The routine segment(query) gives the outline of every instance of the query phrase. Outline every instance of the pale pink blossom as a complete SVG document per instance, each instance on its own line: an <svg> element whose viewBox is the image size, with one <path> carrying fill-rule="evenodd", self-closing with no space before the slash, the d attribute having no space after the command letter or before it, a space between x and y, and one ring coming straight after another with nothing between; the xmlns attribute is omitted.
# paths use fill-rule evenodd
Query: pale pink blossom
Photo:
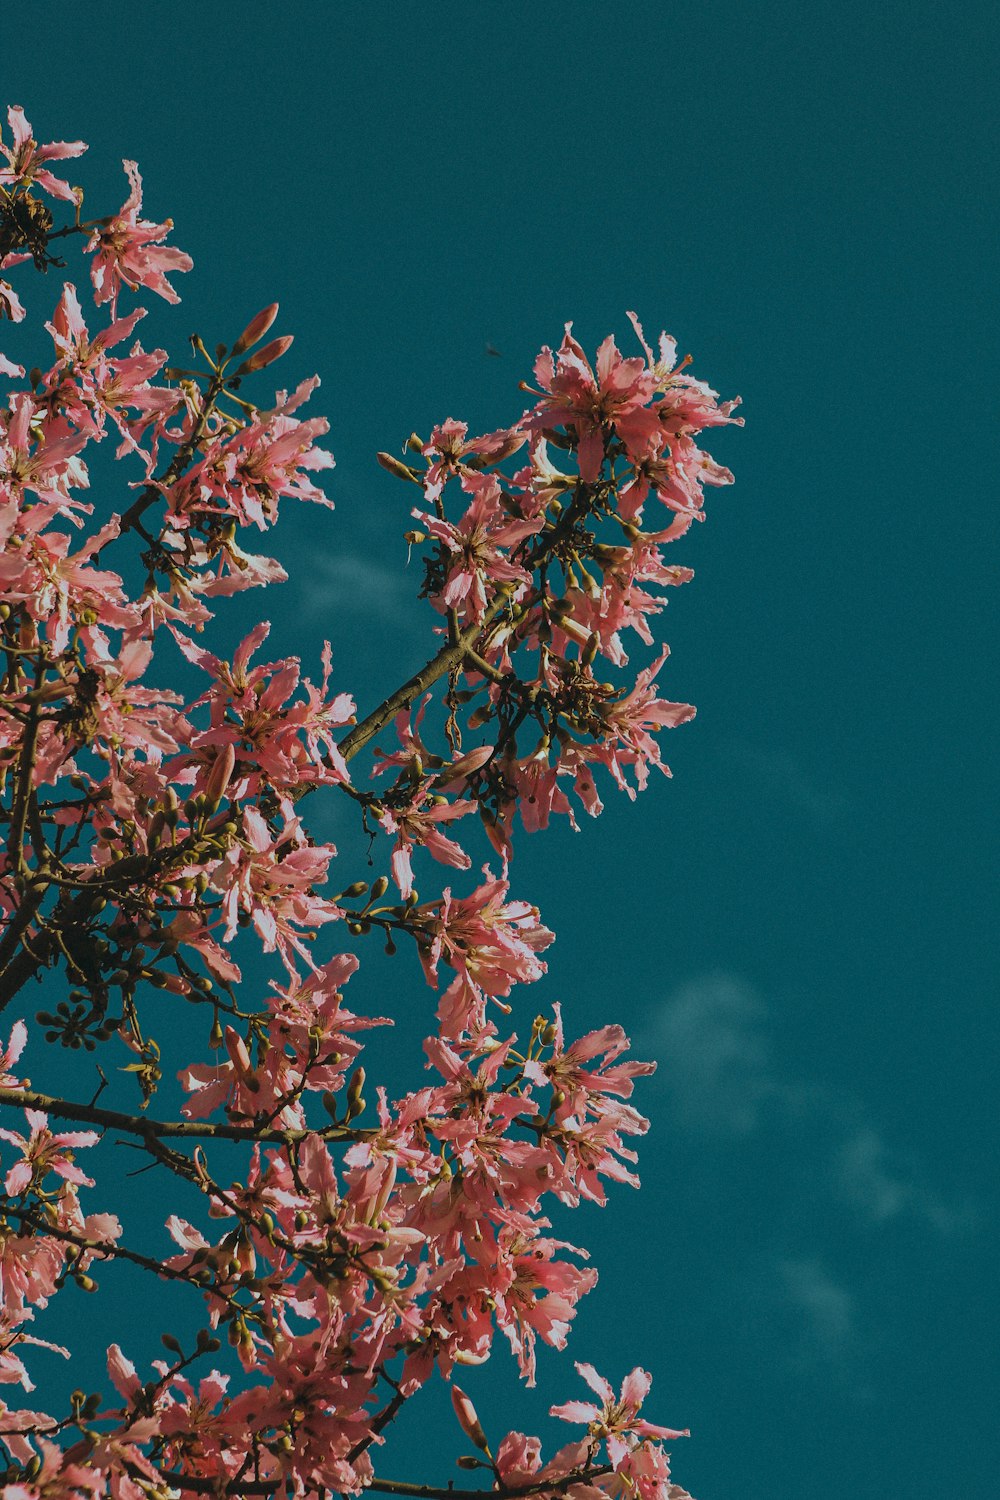
<svg viewBox="0 0 1000 1500"><path fill-rule="evenodd" d="M615 432L621 439L631 459L642 457L659 425L656 411L647 408L657 386L641 359L624 359L611 336L599 347L595 373L567 323L563 342L555 356L545 347L535 364L535 373L545 395L523 420L524 427L541 432L559 425L569 426L576 436L580 476L591 484L598 479L605 456L605 444Z"/></svg>
<svg viewBox="0 0 1000 1500"><path fill-rule="evenodd" d="M476 803L469 801L439 802L426 792L417 792L407 807L386 809L379 821L384 831L396 840L391 859L392 875L404 899L409 896L413 888L411 857L414 847L424 847L439 862L461 869L470 869L471 859L458 843L444 834L439 825L456 820L476 811Z"/></svg>
<svg viewBox="0 0 1000 1500"><path fill-rule="evenodd" d="M641 1368L635 1368L624 1379L620 1394L616 1397L611 1386L590 1364L576 1362L575 1367L591 1389L601 1400L600 1407L591 1402L572 1401L550 1408L550 1415L569 1421L586 1423L594 1436L604 1440L612 1463L617 1468L635 1448L635 1439L643 1440L648 1438L670 1440L688 1436L689 1432L659 1426L639 1417L639 1410L651 1386L651 1377Z"/></svg>
<svg viewBox="0 0 1000 1500"><path fill-rule="evenodd" d="M15 1196L23 1193L34 1184L41 1184L50 1172L73 1185L94 1186L93 1182L73 1161L73 1150L97 1144L99 1133L92 1131L64 1132L53 1133L48 1127L48 1117L44 1112L27 1108L24 1113L31 1132L28 1138L5 1128L0 1130L0 1138L9 1142L22 1152L22 1157L8 1170L5 1180L6 1192Z"/></svg>
<svg viewBox="0 0 1000 1500"><path fill-rule="evenodd" d="M20 106L11 106L6 113L13 140L9 148L0 138L0 154L6 159L7 167L0 167L0 186L12 187L19 186L30 187L34 182L52 197L71 202L75 201L75 190L65 181L53 175L43 163L81 156L87 149L85 142L54 142L39 146Z"/></svg>
<svg viewBox="0 0 1000 1500"><path fill-rule="evenodd" d="M142 182L135 162L124 159L123 164L130 186L130 192L119 213L95 229L86 248L95 256L90 269L97 305L111 301L115 306L122 284L133 290L146 287L171 303L178 303L180 298L167 279L168 273L189 271L193 265L191 257L178 249L161 245L173 227L172 219L159 224L140 218L142 203Z"/></svg>
<svg viewBox="0 0 1000 1500"><path fill-rule="evenodd" d="M521 566L511 560L510 550L541 529L542 521L539 517L513 518L502 510L500 485L493 475L469 474L462 477L462 488L473 496L461 520L454 524L416 508L412 513L441 545L445 555L445 580L440 592L431 596L438 608L456 608L465 620L481 620L497 584L530 583L531 575Z"/></svg>

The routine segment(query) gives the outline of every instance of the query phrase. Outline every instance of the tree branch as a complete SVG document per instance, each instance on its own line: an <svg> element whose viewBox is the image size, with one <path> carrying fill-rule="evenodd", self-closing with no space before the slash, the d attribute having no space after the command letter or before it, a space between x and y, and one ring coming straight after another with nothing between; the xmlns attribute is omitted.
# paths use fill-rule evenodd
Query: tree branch
<svg viewBox="0 0 1000 1500"><path fill-rule="evenodd" d="M373 1478L363 1491L409 1497L413 1500L485 1500L520 1500L524 1497L561 1494L574 1485L603 1477L613 1471L611 1465L602 1465L585 1471L577 1470L559 1479L537 1482L531 1485L506 1487L495 1485L488 1489L471 1489L435 1486ZM282 1476L272 1480L240 1481L231 1485L220 1485L218 1477L187 1476L161 1468L162 1477L182 1493L243 1496L272 1496L285 1484Z"/></svg>
<svg viewBox="0 0 1000 1500"><path fill-rule="evenodd" d="M376 1130L332 1125L316 1130L305 1129L261 1128L249 1122L246 1126L194 1121L160 1121L97 1106L67 1101L30 1090L0 1088L0 1105L36 1109L60 1118L103 1126L146 1138L204 1139L208 1138L293 1145L313 1137L328 1140L362 1140L376 1134Z"/></svg>
<svg viewBox="0 0 1000 1500"><path fill-rule="evenodd" d="M461 663L484 630L501 612L510 601L517 588L517 584L507 584L500 589L488 607L481 621L472 622L459 632L456 640L445 645L426 665L348 732L338 747L345 760L352 758L398 713L409 706L417 697L439 679Z"/></svg>
<svg viewBox="0 0 1000 1500"><path fill-rule="evenodd" d="M510 602L520 586L514 582L502 586L487 608L481 621L470 623L451 640L420 670L348 733L338 747L345 760L350 759L370 741L386 723L437 680L469 658L477 671L492 675L491 670L474 649L479 636ZM600 498L602 486L593 486L579 482L576 487L573 500L563 511L554 525L536 541L535 545L523 559L524 565L531 572L554 553L559 545L571 532L575 524L590 511L596 498Z"/></svg>

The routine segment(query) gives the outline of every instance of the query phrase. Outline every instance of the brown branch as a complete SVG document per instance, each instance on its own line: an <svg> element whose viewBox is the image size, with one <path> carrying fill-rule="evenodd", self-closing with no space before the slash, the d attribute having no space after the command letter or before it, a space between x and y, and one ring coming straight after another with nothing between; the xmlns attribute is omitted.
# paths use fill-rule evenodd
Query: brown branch
<svg viewBox="0 0 1000 1500"><path fill-rule="evenodd" d="M114 867L115 879L97 878L85 884L77 897L65 905L57 906L46 923L37 934L33 935L30 947L26 944L8 962L0 973L0 1010L4 1009L25 982L46 964L58 949L58 929L90 914L93 900L123 881L130 886L140 882L149 874L149 856L137 855L120 860Z"/></svg>
<svg viewBox="0 0 1000 1500"><path fill-rule="evenodd" d="M408 1397L398 1386L391 1400L373 1419L370 1425L370 1434L354 1445L347 1455L347 1462L353 1464L364 1453L374 1440L393 1420Z"/></svg>
<svg viewBox="0 0 1000 1500"><path fill-rule="evenodd" d="M116 1129L145 1138L203 1139L208 1138L293 1145L312 1137L328 1140L360 1141L377 1133L374 1129L350 1129L344 1126L332 1125L316 1130L259 1127L251 1123L246 1126L220 1123L159 1121L97 1106L66 1101L33 1091L0 1087L0 1105L36 1109L60 1118Z"/></svg>
<svg viewBox="0 0 1000 1500"><path fill-rule="evenodd" d="M362 1491L410 1497L414 1500L485 1500L519 1500L523 1497L561 1494L574 1485L603 1477L613 1471L610 1464L590 1469L575 1471L563 1478L521 1486L504 1487L496 1484L489 1489L471 1489L435 1486L373 1478ZM245 1496L272 1496L286 1483L283 1475L270 1480L244 1481L220 1485L218 1477L187 1476L165 1469L160 1469L163 1478L180 1491L198 1494Z"/></svg>
<svg viewBox="0 0 1000 1500"><path fill-rule="evenodd" d="M11 917L6 930L0 940L0 974L15 953L22 936L30 925L45 896L47 885L40 880L37 883L33 882L22 895L20 905Z"/></svg>
<svg viewBox="0 0 1000 1500"><path fill-rule="evenodd" d="M501 588L488 607L481 621L472 622L459 632L456 640L443 646L429 662L366 717L350 730L338 747L345 760L352 758L398 713L409 706L417 697L439 679L461 663L484 630L502 611L512 597L518 585L510 583Z"/></svg>
<svg viewBox="0 0 1000 1500"><path fill-rule="evenodd" d="M197 845L197 837L193 834L175 845L169 845L149 853L130 855L102 868L100 873L83 882L66 882L47 875L48 882L78 889L80 894L67 904L58 904L39 932L33 936L30 948L26 945L0 970L0 1012L5 1007L26 981L47 964L60 946L59 930L90 914L95 899L114 898L115 892L123 886L132 889L164 876L170 864L190 858Z"/></svg>
<svg viewBox="0 0 1000 1500"><path fill-rule="evenodd" d="M613 1471L611 1464L583 1471L578 1470L560 1479L538 1482L528 1486L507 1487L495 1485L489 1490L462 1489L451 1487L444 1488L399 1481L373 1479L366 1489L382 1493L418 1497L422 1500L474 1500L485 1495L495 1496L500 1500L514 1500L518 1497L525 1497L563 1492L572 1485L602 1477Z"/></svg>
<svg viewBox="0 0 1000 1500"><path fill-rule="evenodd" d="M23 844L29 805L32 793L32 779L39 727L41 706L38 693L45 671L44 663L40 658L36 666L35 692L30 695L30 704L24 740L19 760L18 777L11 818L8 841L9 861L19 876L23 877L26 872Z"/></svg>
<svg viewBox="0 0 1000 1500"><path fill-rule="evenodd" d="M480 621L470 623L437 652L434 658L367 716L350 730L338 747L345 760L350 759L370 741L386 723L436 681L467 659L471 660L474 670L482 673L486 664L475 650L477 639L509 603L521 585L509 582L500 588ZM595 501L608 489L607 485L592 486L581 482L577 484L573 500L563 511L556 523L535 541L535 545L522 559L525 568L532 572L555 552L558 546L571 532L575 524L590 512ZM454 636L454 624L449 620L449 633Z"/></svg>

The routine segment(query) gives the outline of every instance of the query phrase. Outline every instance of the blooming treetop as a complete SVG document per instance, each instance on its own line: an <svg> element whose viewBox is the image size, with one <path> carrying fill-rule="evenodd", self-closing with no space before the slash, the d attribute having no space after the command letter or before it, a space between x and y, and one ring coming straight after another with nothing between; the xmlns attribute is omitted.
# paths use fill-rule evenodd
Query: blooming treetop
<svg viewBox="0 0 1000 1500"><path fill-rule="evenodd" d="M451 418L381 463L414 491L409 544L426 547L423 593L436 613L439 640L426 665L380 704L361 714L328 645L311 676L295 658L266 661L263 623L225 660L206 646L217 598L284 580L279 563L255 550L289 499L330 505L316 478L332 466L323 418L303 415L316 379L267 399L255 380L292 342L269 335L278 307L261 311L230 347L194 340L191 368L138 341L145 292L176 303L175 279L192 261L167 242L173 224L144 219L141 176L127 161L128 195L117 214L85 219L82 192L51 169L85 151L82 142L40 145L19 107L0 138L0 273L0 312L18 323L38 293L22 284L29 268L63 271L62 249L80 248L85 270L59 288L31 371L0 353L0 820L0 1007L27 1007L27 984L54 969L68 984L53 1010L11 1023L0 1065L0 1174L0 1444L10 1499L387 1492L462 1495L385 1478L375 1460L395 1413L435 1375L451 1382L457 1428L475 1451L457 1459L502 1495L677 1498L664 1447L682 1435L640 1416L650 1376L634 1369L619 1394L587 1363L576 1367L597 1398L551 1409L581 1432L546 1460L536 1437L487 1433L453 1371L487 1359L499 1330L530 1386L539 1342L563 1348L579 1299L597 1280L584 1252L550 1235L552 1204L605 1203L608 1182L636 1183L631 1139L647 1129L630 1096L651 1064L623 1060L628 1040L615 1024L568 1041L559 1008L515 1029L514 993L543 974L552 933L509 883L521 831L601 812L601 780L634 796L663 763L660 735L695 712L660 695L666 647L637 671L628 662L633 639L649 647L668 590L692 577L667 551L703 514L704 489L733 477L697 445L704 428L740 421L662 337L655 354L630 313L639 352L625 356L608 337L592 363L571 332L538 357L528 411L511 425L477 438ZM152 1364L126 1323L107 1352L108 1389L84 1370L67 1409L37 1410L31 1393L59 1322L50 1302L94 1291L113 1260L175 1284L201 1307L201 1330L185 1346L169 1332ZM396 1100L366 1084L362 1033L391 1020L355 1014L344 1000L359 948L411 944L437 1005L425 1047L429 1077ZM179 1192L151 1251L138 1249L100 1196L101 1141L109 1131L132 1142ZM133 1093L112 1107L83 1077L76 1100L37 1091L23 1073L25 1048L38 1070L54 1042L82 1055L117 1046ZM372 881L338 876L334 848L308 831L318 788L346 803L380 848L387 873ZM87 484L92 451L104 443L122 464L128 488L119 512ZM244 927L277 966L268 990L243 979L232 943ZM208 1054L193 1055L192 1027L172 1024L160 1049L164 1003L206 1016ZM187 1098L177 1119L156 1112L157 1084L169 1066ZM238 1181L220 1178L221 1142L246 1148ZM493 854L484 872L473 870L483 833ZM371 776L355 773L359 752L370 752ZM189 1220L192 1191L208 1212Z"/></svg>

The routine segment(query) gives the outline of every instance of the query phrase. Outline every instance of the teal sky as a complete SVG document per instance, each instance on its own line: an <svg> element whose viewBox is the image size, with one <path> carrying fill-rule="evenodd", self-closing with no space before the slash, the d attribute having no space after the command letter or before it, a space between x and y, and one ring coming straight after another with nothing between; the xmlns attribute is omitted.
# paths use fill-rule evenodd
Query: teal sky
<svg viewBox="0 0 1000 1500"><path fill-rule="evenodd" d="M558 933L543 991L521 996L522 1015L560 998L576 1030L618 1019L661 1071L638 1101L652 1119L640 1192L559 1226L593 1251L602 1282L582 1307L570 1349L616 1381L637 1362L654 1372L653 1416L693 1431L674 1468L698 1500L895 1500L923 1493L989 1500L996 1494L996 1081L995 845L997 432L996 7L985 3L807 6L788 0L703 5L243 3L208 10L182 3L55 8L22 56L8 38L0 64L3 99L23 105L42 140L83 137L92 149L78 171L96 213L122 202L121 156L139 161L150 217L171 214L196 270L177 281L184 303L155 324L179 357L187 332L228 341L263 303L281 300L280 330L297 334L283 378L321 374L315 408L331 418L336 514L286 508L277 547L295 581L229 611L223 637L267 614L279 648L313 659L330 634L341 681L366 709L428 656L431 619L401 541L409 498L372 458L450 414L484 431L515 419L534 353L570 320L589 348L609 331L628 341L627 308L695 354L694 373L745 402L747 425L708 444L737 473L736 489L710 492L709 519L673 549L698 577L668 608L666 693L700 710L666 745L675 780L656 782L637 806L611 797L599 823L524 843L514 883ZM541 1412L577 1392L570 1354L543 1360L538 1393L516 1391L514 1366L501 1348L469 1386L496 1433L514 1425L556 1436ZM430 999L413 965L371 959L351 988L355 1008L402 1012L393 1065L413 1087ZM394 1478L448 1479L443 1408L432 1398L402 1426L381 1467ZM149 1177L132 1184L135 1207L160 1208ZM350 845L338 808L318 830ZM30 287L31 306L55 302L55 282Z"/></svg>

